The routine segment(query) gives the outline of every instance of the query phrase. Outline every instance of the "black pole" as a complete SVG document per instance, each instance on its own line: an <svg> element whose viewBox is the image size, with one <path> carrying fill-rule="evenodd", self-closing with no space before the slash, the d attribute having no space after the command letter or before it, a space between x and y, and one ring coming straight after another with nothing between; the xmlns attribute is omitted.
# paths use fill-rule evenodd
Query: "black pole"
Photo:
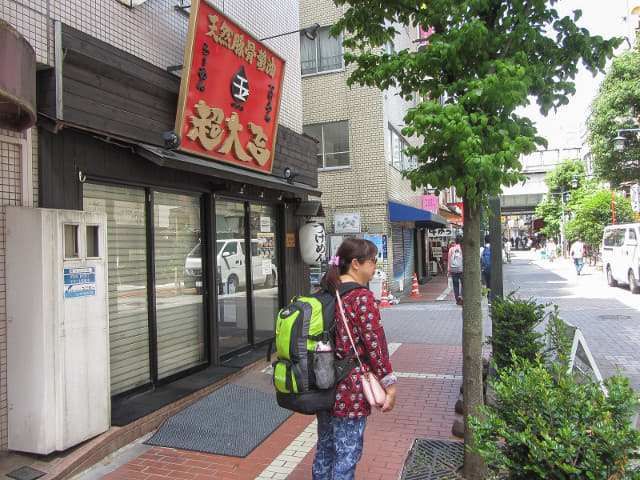
<svg viewBox="0 0 640 480"><path fill-rule="evenodd" d="M491 284L492 298L498 296L503 299L503 279L502 256L502 249L501 210L500 199L497 195L489 198L489 208L491 212L488 219L491 250L490 268L491 274L490 280Z"/></svg>

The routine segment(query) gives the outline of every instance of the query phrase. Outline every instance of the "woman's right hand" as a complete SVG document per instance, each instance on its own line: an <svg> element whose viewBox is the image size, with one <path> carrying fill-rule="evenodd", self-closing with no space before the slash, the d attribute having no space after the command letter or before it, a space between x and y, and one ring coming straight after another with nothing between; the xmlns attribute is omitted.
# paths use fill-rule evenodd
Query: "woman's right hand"
<svg viewBox="0 0 640 480"><path fill-rule="evenodd" d="M395 384L389 385L386 389L386 397L384 405L380 408L382 412L388 412L392 410L395 406L396 394L396 390L397 384L393 383Z"/></svg>

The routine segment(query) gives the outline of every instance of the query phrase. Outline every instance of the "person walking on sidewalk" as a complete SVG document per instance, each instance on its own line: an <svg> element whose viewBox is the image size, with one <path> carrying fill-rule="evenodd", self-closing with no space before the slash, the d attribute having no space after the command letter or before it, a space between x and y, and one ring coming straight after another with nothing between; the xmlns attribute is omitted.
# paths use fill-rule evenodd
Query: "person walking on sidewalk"
<svg viewBox="0 0 640 480"><path fill-rule="evenodd" d="M455 242L449 250L448 263L448 276L451 277L455 297L457 305L463 305L462 290L463 264L463 258L461 245L462 241L462 235L456 235Z"/></svg>
<svg viewBox="0 0 640 480"><path fill-rule="evenodd" d="M576 237L574 242L571 247L570 254L574 261L574 264L576 269L577 275L581 275L581 271L583 267L583 263L584 253L585 247L583 242L581 242L580 238Z"/></svg>
<svg viewBox="0 0 640 480"><path fill-rule="evenodd" d="M490 305L492 296L490 288L491 282L490 257L491 253L490 242L490 236L485 234L485 246L481 250L480 254L481 260L481 276L485 286L489 291L487 294L487 299Z"/></svg>
<svg viewBox="0 0 640 480"><path fill-rule="evenodd" d="M364 286L372 279L376 270L377 247L372 241L347 237L340 246L335 257L331 257L329 269L321 281L334 296L342 283L355 282L361 286L345 294L342 298L346 318L364 368L377 375L387 393L384 405L379 409L383 412L390 412L395 406L397 377L392 373L385 333L380 321L380 314L372 292ZM371 407L364 398L360 366L356 365L349 376L337 384L335 403L331 411L317 413L318 429L317 449L312 467L312 480L354 480L357 463L361 459L366 421L371 412ZM351 343L336 304L335 339L336 358L341 359L351 355Z"/></svg>
<svg viewBox="0 0 640 480"><path fill-rule="evenodd" d="M547 241L545 249L546 257L552 263L557 256L557 247L555 243L553 238L552 237L547 240Z"/></svg>

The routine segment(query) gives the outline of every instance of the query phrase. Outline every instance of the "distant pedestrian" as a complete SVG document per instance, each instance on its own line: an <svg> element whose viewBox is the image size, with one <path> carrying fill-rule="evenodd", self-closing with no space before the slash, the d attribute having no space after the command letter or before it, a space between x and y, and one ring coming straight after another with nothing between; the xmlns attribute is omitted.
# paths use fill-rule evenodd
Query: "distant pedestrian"
<svg viewBox="0 0 640 480"><path fill-rule="evenodd" d="M504 251L506 255L506 259L508 263L511 263L511 243L509 240L505 239L504 242Z"/></svg>
<svg viewBox="0 0 640 480"><path fill-rule="evenodd" d="M481 250L481 274L485 287L489 289L487 296L489 307L492 297L490 287L491 283L490 278L491 280L490 266L491 262L490 257L491 253L490 244L490 239L489 235L485 235L485 246Z"/></svg>
<svg viewBox="0 0 640 480"><path fill-rule="evenodd" d="M462 290L463 264L463 257L461 244L462 244L462 235L456 235L455 242L449 249L448 262L448 274L452 281L454 293L457 305L463 305Z"/></svg>
<svg viewBox="0 0 640 480"><path fill-rule="evenodd" d="M557 256L557 247L555 243L553 238L549 238L547 241L545 248L545 251L547 259L552 263Z"/></svg>
<svg viewBox="0 0 640 480"><path fill-rule="evenodd" d="M581 271L583 267L584 252L585 248L584 244L579 237L576 237L574 242L571 247L570 251L570 255L573 259L577 274L577 275L581 275Z"/></svg>

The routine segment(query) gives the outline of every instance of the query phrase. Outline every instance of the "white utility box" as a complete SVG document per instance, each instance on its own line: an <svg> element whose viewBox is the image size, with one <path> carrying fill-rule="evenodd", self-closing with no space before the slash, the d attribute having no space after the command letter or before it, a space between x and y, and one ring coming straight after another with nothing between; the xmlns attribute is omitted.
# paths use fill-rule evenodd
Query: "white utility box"
<svg viewBox="0 0 640 480"><path fill-rule="evenodd" d="M110 415L106 223L106 215L77 211L15 207L6 207L7 340L8 445L10 450L42 454L65 450L109 429Z"/></svg>

